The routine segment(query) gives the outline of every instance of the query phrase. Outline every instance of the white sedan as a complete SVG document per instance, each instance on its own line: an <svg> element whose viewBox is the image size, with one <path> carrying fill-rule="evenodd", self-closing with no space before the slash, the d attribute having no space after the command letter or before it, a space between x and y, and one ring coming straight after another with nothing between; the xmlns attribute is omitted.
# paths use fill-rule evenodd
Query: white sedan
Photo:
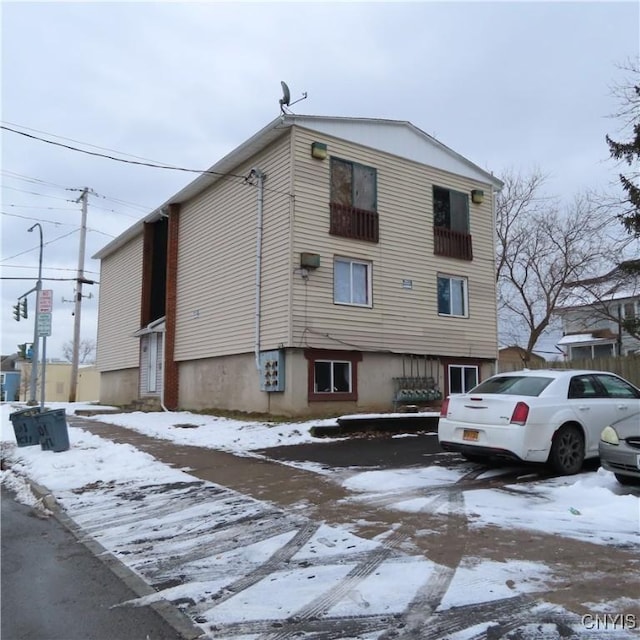
<svg viewBox="0 0 640 640"><path fill-rule="evenodd" d="M443 402L438 427L438 438L442 450L459 452L468 459L476 461L496 457L529 462L547 463L558 473L567 475L579 472L585 458L597 457L600 434L604 427L640 410L640 390L619 376L605 371L546 369L542 370L528 370L498 374L484 381L467 393L451 395Z"/></svg>

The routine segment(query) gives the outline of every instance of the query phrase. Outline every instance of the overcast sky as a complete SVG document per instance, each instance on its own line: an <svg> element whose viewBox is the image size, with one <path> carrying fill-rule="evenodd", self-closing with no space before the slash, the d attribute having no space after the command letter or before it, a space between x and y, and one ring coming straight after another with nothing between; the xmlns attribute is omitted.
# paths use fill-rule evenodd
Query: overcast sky
<svg viewBox="0 0 640 640"><path fill-rule="evenodd" d="M625 79L619 65L639 55L639 6L637 2L304 3L162 3L58 3L2 2L2 125L57 142L133 160L133 156L193 169L206 169L278 115L282 79L288 83L293 101L307 91L308 98L291 108L297 114L376 117L407 120L496 176L511 166L526 171L536 167L549 174L548 192L569 199L583 190L613 188L617 167L609 158L605 133L618 134L618 123L610 117L618 104L610 89ZM143 167L90 156L2 130L2 354L14 353L18 343L33 341L33 317L16 323L11 313L18 296L35 286L39 249L38 231L27 233L29 226L40 221L44 236L44 279L43 288L53 289L53 333L47 344L48 356L62 357L62 345L73 338L72 296L78 263L80 214L77 188L90 187L97 195L90 196L85 269L88 278L99 278L99 263L91 255L194 178L196 174ZM82 338L95 339L98 286L85 286L82 310Z"/></svg>

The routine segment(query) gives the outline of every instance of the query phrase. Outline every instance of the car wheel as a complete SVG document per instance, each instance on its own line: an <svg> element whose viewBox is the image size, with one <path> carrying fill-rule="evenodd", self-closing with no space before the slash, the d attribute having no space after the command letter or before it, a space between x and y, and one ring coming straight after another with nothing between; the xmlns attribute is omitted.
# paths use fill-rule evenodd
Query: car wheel
<svg viewBox="0 0 640 640"><path fill-rule="evenodd" d="M640 485L640 478L636 478L636 477L619 474L616 473L615 476L617 480L620 484L634 486Z"/></svg>
<svg viewBox="0 0 640 640"><path fill-rule="evenodd" d="M580 471L584 461L585 451L584 438L582 432L578 427L570 425L565 425L555 433L549 458L549 462L554 471L562 475L572 475Z"/></svg>

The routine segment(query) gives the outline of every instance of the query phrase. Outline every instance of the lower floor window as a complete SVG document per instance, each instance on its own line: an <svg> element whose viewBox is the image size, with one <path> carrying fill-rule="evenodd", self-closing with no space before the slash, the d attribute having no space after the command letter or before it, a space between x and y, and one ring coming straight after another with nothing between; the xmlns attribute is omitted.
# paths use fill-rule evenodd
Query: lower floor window
<svg viewBox="0 0 640 640"><path fill-rule="evenodd" d="M449 365L448 372L449 370L449 393L452 394L466 393L478 384L478 366L456 365Z"/></svg>
<svg viewBox="0 0 640 640"><path fill-rule="evenodd" d="M611 357L616 355L616 346L613 342L608 344L603 344L574 347L570 347L570 359L592 359L602 357Z"/></svg>
<svg viewBox="0 0 640 640"><path fill-rule="evenodd" d="M329 361L316 361L314 364L314 389L315 393L320 393L351 392L351 362Z"/></svg>
<svg viewBox="0 0 640 640"><path fill-rule="evenodd" d="M324 401L357 400L357 369L358 363L362 358L362 354L358 352L322 350L318 349L306 349L305 356L308 361L308 400L313 402Z"/></svg>

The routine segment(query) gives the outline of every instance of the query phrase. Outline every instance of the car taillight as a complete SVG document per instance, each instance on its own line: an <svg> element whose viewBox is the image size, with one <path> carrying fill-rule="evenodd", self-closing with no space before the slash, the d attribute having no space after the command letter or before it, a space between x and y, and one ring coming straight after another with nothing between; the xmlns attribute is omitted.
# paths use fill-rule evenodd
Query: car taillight
<svg viewBox="0 0 640 640"><path fill-rule="evenodd" d="M528 417L529 411L529 407L526 403L522 402L518 402L515 407L511 417L510 423L515 424L521 425L525 425Z"/></svg>
<svg viewBox="0 0 640 640"><path fill-rule="evenodd" d="M441 410L440 415L442 417L446 417L448 410L449 402L449 398L446 398L443 402L441 406Z"/></svg>

